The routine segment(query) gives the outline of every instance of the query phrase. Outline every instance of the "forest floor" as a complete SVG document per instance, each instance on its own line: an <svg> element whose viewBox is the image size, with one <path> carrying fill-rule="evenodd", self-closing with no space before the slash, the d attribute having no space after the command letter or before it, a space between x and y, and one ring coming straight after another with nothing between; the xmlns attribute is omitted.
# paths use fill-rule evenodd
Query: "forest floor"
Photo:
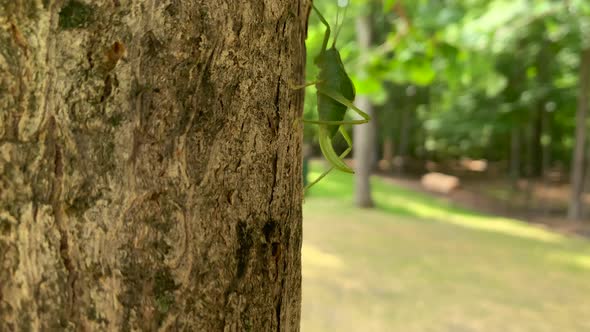
<svg viewBox="0 0 590 332"><path fill-rule="evenodd" d="M448 194L440 194L429 192L421 186L419 177L397 177L385 174L379 174L383 181L437 197L457 206L481 212L513 218L529 222L563 234L583 236L590 238L590 220L578 221L571 221L566 218L570 189L569 184L548 184L541 181L532 182L529 190L527 180L520 181L516 189L508 180L491 178L461 179L461 186L457 189ZM586 206L590 205L590 197L586 195L585 200Z"/></svg>
<svg viewBox="0 0 590 332"><path fill-rule="evenodd" d="M496 216L458 207L454 202L399 185L378 177L372 179L376 209L356 209L352 203L352 176L335 171L307 192L304 205L303 284L302 332L336 331L473 332L512 331L517 332L590 331L590 321L586 318L590 308L590 241L577 236L567 236L512 218ZM312 167L311 179L319 175L319 167Z"/></svg>

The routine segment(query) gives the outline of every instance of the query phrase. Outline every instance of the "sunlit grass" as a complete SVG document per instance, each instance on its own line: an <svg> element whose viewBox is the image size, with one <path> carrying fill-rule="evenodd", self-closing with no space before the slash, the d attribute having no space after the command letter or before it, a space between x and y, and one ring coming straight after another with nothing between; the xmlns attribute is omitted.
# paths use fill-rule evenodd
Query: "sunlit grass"
<svg viewBox="0 0 590 332"><path fill-rule="evenodd" d="M303 332L326 331L516 331L590 331L590 320L584 319L590 312L590 244L586 241L564 237L519 221L491 216L457 208L440 199L387 184L373 178L374 196L377 206L375 210L363 210L352 207L352 176L334 172L307 193L304 206L303 287L304 298L302 328ZM314 171L310 179L320 174Z"/></svg>
<svg viewBox="0 0 590 332"><path fill-rule="evenodd" d="M392 186L374 179L374 197L379 208L391 212L437 221L451 223L466 227L502 233L515 236L552 242L562 241L563 236L538 227L533 227L517 220L497 217L477 213L454 207L442 201L432 197L405 189ZM330 175L330 179L311 189L310 194L315 196L318 192L320 196L331 196L336 192L340 193L334 197L348 198L352 197L352 177L346 173L335 173ZM320 175L319 171L310 173L310 178L314 178Z"/></svg>

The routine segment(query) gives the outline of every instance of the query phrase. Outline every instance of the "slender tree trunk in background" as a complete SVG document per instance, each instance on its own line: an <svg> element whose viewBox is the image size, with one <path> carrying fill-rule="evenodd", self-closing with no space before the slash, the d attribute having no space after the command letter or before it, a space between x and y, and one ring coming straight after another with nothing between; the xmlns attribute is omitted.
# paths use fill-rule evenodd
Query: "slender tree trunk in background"
<svg viewBox="0 0 590 332"><path fill-rule="evenodd" d="M520 177L521 169L521 138L520 127L518 124L514 123L511 130L511 148L510 171L510 175L512 183L514 189L517 189L517 183Z"/></svg>
<svg viewBox="0 0 590 332"><path fill-rule="evenodd" d="M549 189L552 185L550 177L551 165L552 129L551 131L552 123L552 113L551 113L544 109L542 116L542 131L543 135L542 136L547 138L548 140L542 144L542 156L543 184L545 188ZM554 202L553 200L544 200L541 205L545 215L549 214L553 208Z"/></svg>
<svg viewBox="0 0 590 332"><path fill-rule="evenodd" d="M542 168L544 173L551 171L552 158L551 154L553 141L552 128L553 117L551 112L545 111L543 113L543 127L542 131L544 137L547 137L548 141L543 144L542 159Z"/></svg>
<svg viewBox="0 0 590 332"><path fill-rule="evenodd" d="M374 145L373 127L367 124L354 126L354 140L353 142L355 154L355 204L360 207L368 208L374 205L371 192L370 178L372 167L372 149ZM372 106L367 98L360 96L355 103L357 107L366 112L367 114L372 115Z"/></svg>
<svg viewBox="0 0 590 332"><path fill-rule="evenodd" d="M399 146L400 146L398 155L400 159L400 164L398 168L398 175L404 175L406 166L408 159L408 154L409 142L410 130L412 123L411 111L408 104L405 104L401 109L400 137Z"/></svg>
<svg viewBox="0 0 590 332"><path fill-rule="evenodd" d="M13 0L0 3L0 331L298 331L301 295L301 130L292 126L302 113L303 91L291 91L285 81L302 81L305 59L304 41L310 1L243 0L147 1L89 1Z"/></svg>
<svg viewBox="0 0 590 332"><path fill-rule="evenodd" d="M552 130L552 110L547 109L547 103L551 100L547 97L544 97L537 103L539 136L538 139L540 159L539 161L540 167L540 174L538 175L545 177L544 175L549 172L551 165ZM550 52L550 46L547 40L543 40L541 49L537 56L537 69L538 67L537 80L539 86L548 86L550 90L552 87L551 66L550 66L552 55Z"/></svg>
<svg viewBox="0 0 590 332"><path fill-rule="evenodd" d="M373 119L367 124L353 126L354 130L354 137L353 146L355 165L355 204L360 207L371 207L374 205L371 194L370 175L373 164L375 144L375 120ZM359 45L362 50L368 49L371 44L371 22L369 16L360 15L357 19L356 23L356 27ZM372 106L367 97L363 96L358 96L355 104L362 110L371 116L373 115ZM366 54L362 54L361 57L366 57Z"/></svg>
<svg viewBox="0 0 590 332"><path fill-rule="evenodd" d="M542 144L543 126L543 113L545 113L542 106L540 102L539 105L535 105L534 109L532 110L531 137L530 146L531 144L530 157L530 172L532 178L537 178L541 177L544 170L543 167L543 148Z"/></svg>
<svg viewBox="0 0 590 332"><path fill-rule="evenodd" d="M365 125L372 127L370 132L371 138L372 143L370 147L371 149L369 170L371 172L377 169L380 157L380 147L378 137L378 127L377 123L380 121L378 117L379 114L374 110L375 107L371 104L370 109L371 107L371 113L372 121Z"/></svg>
<svg viewBox="0 0 590 332"><path fill-rule="evenodd" d="M575 145L572 160L571 183L571 195L568 213L568 218L572 220L579 220L582 216L582 194L584 190L584 171L586 140L586 116L588 109L588 100L590 92L590 48L582 50L581 57L580 71L579 78L579 91L576 118L576 122Z"/></svg>
<svg viewBox="0 0 590 332"><path fill-rule="evenodd" d="M519 190L518 182L521 176L521 140L522 142L520 124L513 119L512 121L510 149L510 161L509 174L511 185L511 189L508 199L504 203L504 207L507 213L508 212L514 209L514 202L516 202L519 194L520 188Z"/></svg>
<svg viewBox="0 0 590 332"><path fill-rule="evenodd" d="M391 134L392 133L387 133L384 138L383 147L383 151L384 171L390 172L392 169L392 163L394 155L394 145L393 138Z"/></svg>
<svg viewBox="0 0 590 332"><path fill-rule="evenodd" d="M525 195L525 204L529 215L534 211L534 194L536 174L536 168L535 164L536 160L536 149L537 145L536 143L538 139L536 126L537 127L536 121L533 121L529 123L525 129L525 141L526 155L525 174L527 179L527 183ZM536 109L530 109L531 114L530 118L535 118L536 113Z"/></svg>
<svg viewBox="0 0 590 332"><path fill-rule="evenodd" d="M384 163L383 167L386 172L391 172L393 169L393 162L394 154L396 151L395 145L398 139L394 139L398 130L396 130L396 126L398 123L399 114L395 110L396 103L394 102L394 98L391 94L381 109L381 117L379 123L378 122L379 128L383 134L382 159ZM385 88L393 94L394 86L392 83L385 83Z"/></svg>

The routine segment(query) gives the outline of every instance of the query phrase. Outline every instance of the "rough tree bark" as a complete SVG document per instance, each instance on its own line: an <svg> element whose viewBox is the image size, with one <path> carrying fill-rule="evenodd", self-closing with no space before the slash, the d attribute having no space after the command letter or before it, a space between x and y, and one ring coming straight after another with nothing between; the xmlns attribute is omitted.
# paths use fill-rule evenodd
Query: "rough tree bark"
<svg viewBox="0 0 590 332"><path fill-rule="evenodd" d="M582 216L582 201L581 197L584 189L584 172L586 140L586 120L589 104L588 100L590 92L590 47L581 52L579 79L579 91L576 118L576 122L575 145L572 160L571 183L571 194L568 212L568 218L572 220L579 220Z"/></svg>
<svg viewBox="0 0 590 332"><path fill-rule="evenodd" d="M289 89L286 81L302 81L305 59L304 41L310 1L272 0L113 0L109 1L71 0L0 0L0 331L299 331L301 291L300 255L301 237L301 129L292 125L302 114L303 92Z"/></svg>
<svg viewBox="0 0 590 332"><path fill-rule="evenodd" d="M368 208L374 205L371 192L370 177L371 171L374 164L375 134L375 126L374 119L367 124L353 126L354 134L354 139L353 143L354 147L355 173L355 204L360 207ZM366 49L370 47L371 43L371 22L369 16L361 15L357 18L356 27L360 49ZM373 115L372 106L368 98L362 95L357 97L356 106L371 116ZM365 57L367 55L360 55Z"/></svg>

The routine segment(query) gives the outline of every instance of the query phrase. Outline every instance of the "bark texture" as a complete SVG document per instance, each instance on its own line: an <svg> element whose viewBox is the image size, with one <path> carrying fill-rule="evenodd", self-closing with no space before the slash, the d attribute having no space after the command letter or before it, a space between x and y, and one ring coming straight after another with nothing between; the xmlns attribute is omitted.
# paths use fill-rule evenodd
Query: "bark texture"
<svg viewBox="0 0 590 332"><path fill-rule="evenodd" d="M301 128L293 125L302 113L303 92L290 90L286 81L302 81L305 59L304 41L310 1L272 0L103 0L0 0L0 331L299 331L301 293Z"/></svg>
<svg viewBox="0 0 590 332"><path fill-rule="evenodd" d="M586 140L586 119L589 105L590 91L590 47L582 51L580 60L579 85L580 84L576 117L576 123L575 144L572 161L571 182L571 186L572 190L568 212L568 218L572 220L579 220L582 216L582 194L584 190L584 176Z"/></svg>

